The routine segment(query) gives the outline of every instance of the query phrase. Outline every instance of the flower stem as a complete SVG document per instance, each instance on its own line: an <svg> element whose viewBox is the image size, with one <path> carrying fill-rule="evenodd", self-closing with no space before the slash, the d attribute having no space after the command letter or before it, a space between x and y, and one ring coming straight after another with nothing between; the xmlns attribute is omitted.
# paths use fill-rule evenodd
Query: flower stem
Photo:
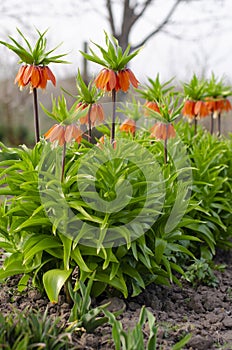
<svg viewBox="0 0 232 350"><path fill-rule="evenodd" d="M88 112L88 140L91 144L92 142L92 132L91 128L92 129L91 121L91 117L92 103L89 107Z"/></svg>
<svg viewBox="0 0 232 350"><path fill-rule="evenodd" d="M213 134L214 130L214 124L213 111L211 114L211 136Z"/></svg>
<svg viewBox="0 0 232 350"><path fill-rule="evenodd" d="M222 135L221 134L221 114L219 111L218 116L218 136Z"/></svg>
<svg viewBox="0 0 232 350"><path fill-rule="evenodd" d="M66 141L63 146L62 159L62 167L61 178L61 182L63 182L64 176L65 164L66 148Z"/></svg>
<svg viewBox="0 0 232 350"><path fill-rule="evenodd" d="M167 151L168 137L168 124L166 124L166 136L164 140L164 164L167 164Z"/></svg>
<svg viewBox="0 0 232 350"><path fill-rule="evenodd" d="M112 116L112 120L111 137L111 143L113 146L113 144L115 140L115 127L116 111L116 91L114 88L112 91L112 101L113 107Z"/></svg>
<svg viewBox="0 0 232 350"><path fill-rule="evenodd" d="M197 133L197 118L195 115L194 120L194 135L198 134Z"/></svg>
<svg viewBox="0 0 232 350"><path fill-rule="evenodd" d="M33 88L33 92L34 108L34 120L35 136L35 141L37 144L40 140L40 135L39 122L38 105L37 92L37 88Z"/></svg>

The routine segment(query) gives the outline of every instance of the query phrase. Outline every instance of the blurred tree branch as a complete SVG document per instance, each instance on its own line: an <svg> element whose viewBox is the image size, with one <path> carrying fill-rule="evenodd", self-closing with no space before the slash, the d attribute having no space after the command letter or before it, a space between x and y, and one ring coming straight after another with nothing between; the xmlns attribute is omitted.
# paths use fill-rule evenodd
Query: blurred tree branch
<svg viewBox="0 0 232 350"><path fill-rule="evenodd" d="M113 0L105 0L105 5L107 13L107 20L109 24L113 36L117 38L121 47L125 49L130 42L130 35L135 25L138 21L144 17L145 12L148 12L152 5L157 4L156 0L147 0L141 1L137 0L124 0L117 2ZM151 28L149 32L141 39L136 43L131 44L131 49L133 50L143 45L150 40L154 36L162 31L167 33L171 33L171 30L167 31L166 28L168 25L172 24L172 19L173 15L176 11L180 4L194 2L200 5L204 3L204 0L173 0L173 3L171 3L169 9L168 6L170 5L166 5L167 9L167 12L157 25L151 24ZM122 10L121 22L117 30L117 23L119 19L118 11L113 7L117 5L121 4ZM172 36L180 39L180 36L172 32ZM188 20L188 25L191 25L191 18L189 22Z"/></svg>

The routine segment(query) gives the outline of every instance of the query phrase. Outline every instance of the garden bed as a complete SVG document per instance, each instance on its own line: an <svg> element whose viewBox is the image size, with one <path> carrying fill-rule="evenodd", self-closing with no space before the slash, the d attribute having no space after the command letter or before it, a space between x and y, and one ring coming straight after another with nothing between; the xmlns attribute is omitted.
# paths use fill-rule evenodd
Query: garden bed
<svg viewBox="0 0 232 350"><path fill-rule="evenodd" d="M137 297L126 299L115 297L111 299L106 298L103 302L111 300L110 310L114 311L124 307L124 310L118 318L122 323L124 328L130 327L133 328L138 320L139 314L143 304L155 315L158 328L158 349L168 350L186 334L191 333L192 337L184 349L201 350L213 350L219 349L228 350L232 348L232 294L231 281L232 275L231 252L223 252L217 254L215 263L227 265L225 269L221 271L216 271L215 274L219 282L216 288L200 285L194 288L189 284L184 282L182 288L175 285L169 287L163 286L159 286L152 284ZM22 293L17 292L17 278L9 278L7 282L1 285L0 298L1 302L0 307L0 312L5 315L9 314L17 310L23 311L27 308L38 310L43 313L48 306L48 316L60 318L62 326L66 327L70 313L70 306L64 300L64 295L60 294L59 304L52 304L43 294L43 296L36 290L29 287ZM112 328L106 323L105 325L97 328L92 334L82 333L82 335L74 332L72 338L74 349L89 350L110 350L114 349L111 332ZM149 333L145 324L144 334ZM103 300L95 302L94 303L102 303Z"/></svg>

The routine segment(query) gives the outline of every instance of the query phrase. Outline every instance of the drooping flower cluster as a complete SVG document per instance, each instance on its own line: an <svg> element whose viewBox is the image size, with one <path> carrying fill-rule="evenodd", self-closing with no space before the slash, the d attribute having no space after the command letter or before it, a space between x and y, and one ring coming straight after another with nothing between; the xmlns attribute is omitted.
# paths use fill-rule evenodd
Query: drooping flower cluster
<svg viewBox="0 0 232 350"><path fill-rule="evenodd" d="M74 140L79 144L81 143L82 137L82 132L80 128L75 124L66 125L56 124L55 123L44 135L45 139L50 141L51 142L57 142L61 146L62 146L66 143L70 143L73 139Z"/></svg>
<svg viewBox="0 0 232 350"><path fill-rule="evenodd" d="M106 49L101 46L97 44L93 44L100 50L100 57L89 47L90 54L81 51L82 55L88 60L96 63L103 67L99 74L97 76L94 81L96 87L102 91L112 93L112 112L111 135L111 143L113 146L115 139L116 110L116 95L118 91L128 92L131 83L133 87L137 88L139 83L134 74L127 66L128 62L132 60L138 53L140 49L133 51L135 52L130 53L130 46L128 45L124 52L118 43L117 39L113 36L111 41L109 37L105 32L105 39Z"/></svg>
<svg viewBox="0 0 232 350"><path fill-rule="evenodd" d="M216 100L215 98L214 100L209 98L206 101L207 109L208 107L209 112L213 114L213 117L216 119L218 117L219 113L223 113L224 112L226 113L232 110L232 106L229 100L226 98Z"/></svg>
<svg viewBox="0 0 232 350"><path fill-rule="evenodd" d="M49 80L53 83L54 87L56 84L56 79L54 75L48 66L49 63L67 63L67 62L59 59L67 54L62 54L54 56L50 55L57 49L55 48L46 52L47 41L45 37L47 30L42 33L37 30L39 37L33 48L21 31L17 29L18 32L25 45L25 48L16 40L9 35L9 39L14 43L12 44L2 41L0 43L5 46L16 54L20 59L19 64L24 63L19 69L15 79L15 83L17 83L21 91L25 86L30 86L30 92L33 92L34 108L34 120L35 138L35 142L40 142L40 135L39 118L38 107L37 90L38 88L45 89Z"/></svg>
<svg viewBox="0 0 232 350"><path fill-rule="evenodd" d="M183 116L187 117L190 120L194 118L199 119L209 116L212 112L214 118L217 118L218 114L221 113L225 112L229 112L232 108L230 101L226 98L220 99L214 99L206 98L205 101L200 101L186 100L182 111Z"/></svg>
<svg viewBox="0 0 232 350"><path fill-rule="evenodd" d="M207 80L203 79L198 79L195 74L189 83L184 84L184 93L186 98L182 112L183 116L187 118L190 122L194 119L195 129L195 134L196 132L197 120L210 116L211 116L211 134L214 130L214 119L218 118L218 133L220 136L221 128L221 117L222 113L228 113L232 108L231 104L227 97L232 94L231 88L225 85L222 79L220 80L216 79L213 73L212 74L211 79Z"/></svg>
<svg viewBox="0 0 232 350"><path fill-rule="evenodd" d="M129 91L130 84L131 84L136 88L138 87L138 83L139 83L134 74L129 68L126 68L117 72L111 69L103 68L98 75L95 80L96 87L101 90L108 91L108 92L113 90L114 89L117 91L121 90L125 92Z"/></svg>
<svg viewBox="0 0 232 350"><path fill-rule="evenodd" d="M21 31L18 28L17 30L21 38L25 44L25 48L18 42L13 38L9 36L9 37L13 44L1 41L0 40L0 44L5 46L18 55L20 59L19 63L23 63L18 72L16 76L15 81L21 89L28 85L32 88L38 88L45 89L49 80L53 83L54 87L56 84L56 80L54 75L48 66L51 63L67 63L66 61L59 59L67 54L61 54L54 56L50 55L57 49L55 48L46 52L47 41L45 37L47 30L42 33L37 30L39 37L33 48Z"/></svg>
<svg viewBox="0 0 232 350"><path fill-rule="evenodd" d="M130 134L135 135L136 129L136 124L135 120L127 118L120 126L120 131L121 131L128 133L132 133Z"/></svg>
<svg viewBox="0 0 232 350"><path fill-rule="evenodd" d="M195 73L189 83L184 83L183 87L184 89L184 94L186 99L182 110L182 115L188 119L190 121L195 120L195 121L205 117L208 116L209 112L207 105L205 101L206 93L206 88L207 84L205 80L203 79L198 79Z"/></svg>
<svg viewBox="0 0 232 350"><path fill-rule="evenodd" d="M191 120L195 118L199 120L200 119L209 115L209 110L206 102L204 101L185 100L184 107L183 106L182 112L183 116Z"/></svg>
<svg viewBox="0 0 232 350"><path fill-rule="evenodd" d="M88 125L89 121L89 117L90 119L91 125L94 126L98 124L99 123L103 122L105 117L103 108L101 104L97 103L91 104L93 105L88 105L87 103L79 102L77 105L77 109L80 109L84 111L86 108L86 114L83 115L79 120L80 124L87 125Z"/></svg>
<svg viewBox="0 0 232 350"><path fill-rule="evenodd" d="M82 116L79 120L80 124L88 126L90 129L100 123L104 121L105 117L103 107L98 101L102 97L102 93L98 93L96 86L93 85L91 80L87 86L83 79L78 69L78 73L76 81L76 85L78 93L75 97L78 102L76 108L83 111ZM86 110L86 113L83 112ZM88 131L91 133L91 130Z"/></svg>
<svg viewBox="0 0 232 350"><path fill-rule="evenodd" d="M130 60L138 54L139 50L130 53L130 47L129 45L123 53L121 46L118 45L116 38L112 37L112 42L106 32L105 37L106 49L105 49L99 45L95 44L101 52L102 57L98 57L98 55L90 48L91 55L84 52L81 52L86 59L96 63L104 67L97 76L94 81L98 89L109 92L114 90L117 91L121 90L127 92L131 83L136 89L139 83L131 69L127 68L126 66Z"/></svg>
<svg viewBox="0 0 232 350"><path fill-rule="evenodd" d="M42 108L47 115L59 123L54 124L44 135L45 139L53 143L56 143L62 147L65 143L69 143L73 141L80 143L82 139L83 132L80 127L76 122L80 118L79 115L83 116L81 111L76 108L76 102L69 110L67 107L66 101L63 95L60 99L59 97L57 102L55 98L52 101L52 112L49 112L43 105Z"/></svg>
<svg viewBox="0 0 232 350"><path fill-rule="evenodd" d="M175 138L176 134L176 132L174 127L172 124L157 122L151 129L151 133L150 137L153 138L155 138L161 140L165 140L171 138Z"/></svg>
<svg viewBox="0 0 232 350"><path fill-rule="evenodd" d="M228 113L232 108L230 101L228 100L228 96L232 94L230 86L226 86L223 80L217 80L213 73L212 74L211 78L208 82L207 87L207 93L206 102L209 112L214 119L215 119L219 116L224 113Z"/></svg>
<svg viewBox="0 0 232 350"><path fill-rule="evenodd" d="M56 86L56 79L54 75L48 66L23 65L19 68L19 70L15 79L15 83L18 83L18 85L21 89L28 85L29 84L32 89L37 88L46 89L47 83L49 80L54 84L52 85Z"/></svg>

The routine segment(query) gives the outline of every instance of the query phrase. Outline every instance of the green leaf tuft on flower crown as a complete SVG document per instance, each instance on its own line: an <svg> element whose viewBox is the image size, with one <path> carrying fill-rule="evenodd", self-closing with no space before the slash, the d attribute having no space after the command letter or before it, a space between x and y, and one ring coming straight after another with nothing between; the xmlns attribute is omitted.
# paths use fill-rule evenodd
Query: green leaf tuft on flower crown
<svg viewBox="0 0 232 350"><path fill-rule="evenodd" d="M90 47L89 49L91 53L91 54L86 53L82 51L80 51L81 53L86 59L98 64L99 64L104 67L115 71L119 71L124 69L130 60L131 60L139 53L140 49L140 48L130 53L130 46L129 44L123 53L123 51L121 47L120 47L116 38L112 36L112 40L111 41L107 33L105 31L105 42L107 49L105 49L101 46L100 45L93 42L93 44L100 50L102 57L100 58Z"/></svg>
<svg viewBox="0 0 232 350"><path fill-rule="evenodd" d="M8 43L0 40L0 43L18 55L20 59L19 63L25 63L31 65L42 65L44 66L50 63L70 63L66 61L60 59L68 54L61 54L54 56L50 55L62 44L60 44L51 50L47 51L46 52L47 40L44 35L47 33L48 29L41 33L37 28L36 30L39 36L39 37L35 44L34 49L31 45L27 39L21 31L17 28L19 34L25 43L26 47L23 46L16 40L11 36L9 37L13 44Z"/></svg>

